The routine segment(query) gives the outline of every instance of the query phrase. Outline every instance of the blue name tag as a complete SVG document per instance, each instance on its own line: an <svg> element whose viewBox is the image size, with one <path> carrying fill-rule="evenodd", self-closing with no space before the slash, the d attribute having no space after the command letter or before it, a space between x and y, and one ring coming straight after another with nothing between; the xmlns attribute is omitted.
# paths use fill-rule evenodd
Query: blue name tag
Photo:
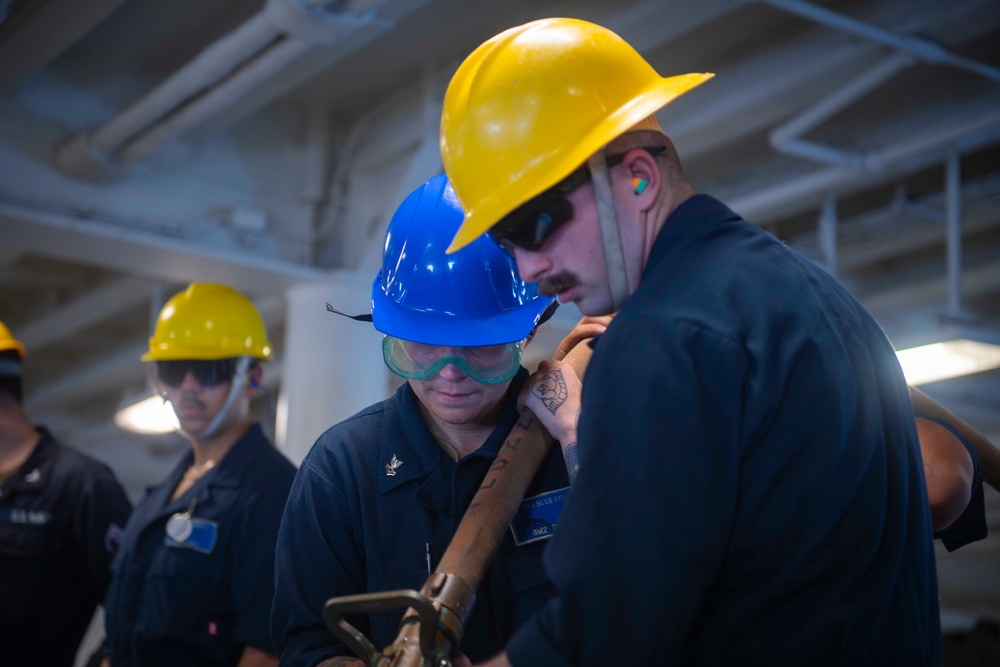
<svg viewBox="0 0 1000 667"><path fill-rule="evenodd" d="M553 534L566 501L570 488L566 487L524 499L510 525L515 542L519 546L543 539L550 538Z"/></svg>
<svg viewBox="0 0 1000 667"><path fill-rule="evenodd" d="M165 544L171 547L186 548L209 554L213 552L217 539L218 530L216 522L194 518L190 518L190 531L183 540L176 540L168 534L165 538Z"/></svg>

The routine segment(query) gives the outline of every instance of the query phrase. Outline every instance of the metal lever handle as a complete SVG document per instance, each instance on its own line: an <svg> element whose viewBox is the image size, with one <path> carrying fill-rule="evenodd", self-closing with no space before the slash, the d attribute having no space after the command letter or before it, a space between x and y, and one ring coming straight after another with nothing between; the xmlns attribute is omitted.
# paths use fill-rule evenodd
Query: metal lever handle
<svg viewBox="0 0 1000 667"><path fill-rule="evenodd" d="M450 654L461 642L464 626L475 600L475 590L460 576L449 572L437 571L425 583L421 591L401 590L347 596L328 600L324 609L324 620L333 633L370 667L451 667ZM400 633L393 644L380 653L364 635L341 617L346 612L370 613L407 607L400 625Z"/></svg>
<svg viewBox="0 0 1000 667"><path fill-rule="evenodd" d="M403 589L381 592L339 597L328 600L324 608L324 621L330 630L370 667L380 667L384 664L388 664L385 656L376 649L370 640L342 617L343 614L352 612L363 613L386 611L403 608L413 609L418 614L420 625L420 643L421 653L429 659L432 654L434 643L434 636L439 614L432 601L416 590Z"/></svg>

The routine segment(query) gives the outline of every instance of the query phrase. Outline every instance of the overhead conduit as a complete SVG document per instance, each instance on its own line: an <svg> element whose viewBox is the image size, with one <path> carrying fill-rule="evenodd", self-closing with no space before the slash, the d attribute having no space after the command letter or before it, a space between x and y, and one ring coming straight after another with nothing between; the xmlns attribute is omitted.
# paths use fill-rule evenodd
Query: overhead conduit
<svg viewBox="0 0 1000 667"><path fill-rule="evenodd" d="M769 139L773 147L781 152L829 165L829 169L801 180L797 184L809 183L814 187L825 181L829 192L820 216L820 244L827 268L835 274L837 266L836 245L837 224L834 191L837 186L854 180L861 174L887 175L893 166L934 150L945 151L947 316L955 320L962 318L961 297L962 264L961 255L961 148L968 148L994 140L1000 120L1000 111L985 112L972 122L936 134L931 133L876 152L850 152L802 139L803 135L919 60L934 64L943 64L971 72L995 82L1000 82L1000 69L950 52L939 45L924 39L898 35L799 0L760 0L765 3L813 21L885 44L898 51L770 133Z"/></svg>
<svg viewBox="0 0 1000 667"><path fill-rule="evenodd" d="M73 175L88 177L101 176L130 163L146 158L179 134L231 108L252 91L274 79L307 52L337 43L364 30L370 40L393 25L378 17L377 10L393 5L396 15L409 13L429 0L376 0L369 2L317 0L268 0L263 10L229 34L208 47L186 65L118 115L102 125L74 135L57 147L54 161L60 170ZM366 3L367 9L360 13L352 7Z"/></svg>
<svg viewBox="0 0 1000 667"><path fill-rule="evenodd" d="M749 217L767 216L778 210L799 207L805 202L827 197L829 193L892 178L904 171L911 171L939 161L944 153L952 148L964 153L996 142L1000 134L1000 109L988 108L978 110L948 126L929 131L877 151L851 152L801 138L803 134L814 128L917 61L948 65L971 72L993 81L1000 82L1000 69L953 53L926 39L899 35L800 0L757 0L762 3L781 9L812 21L890 46L898 51L771 132L769 139L773 147L780 152L824 164L827 168L733 200L733 206Z"/></svg>
<svg viewBox="0 0 1000 667"><path fill-rule="evenodd" d="M899 52L894 54L772 132L769 137L772 145L782 153L801 157L825 164L844 166L856 170L881 170L885 159L894 155L891 151L866 154L848 152L801 139L802 135L856 101L919 60L934 64L944 64L965 70L1000 83L1000 69L950 52L939 45L925 39L898 35L799 0L760 0L765 3L819 23L870 39L892 47Z"/></svg>
<svg viewBox="0 0 1000 667"><path fill-rule="evenodd" d="M979 61L952 53L936 43L923 38L901 35L864 23L802 0L757 0L764 3L815 22L887 45L901 52L910 54L923 61L935 64L944 64L969 71L991 79L1000 83L1000 70Z"/></svg>

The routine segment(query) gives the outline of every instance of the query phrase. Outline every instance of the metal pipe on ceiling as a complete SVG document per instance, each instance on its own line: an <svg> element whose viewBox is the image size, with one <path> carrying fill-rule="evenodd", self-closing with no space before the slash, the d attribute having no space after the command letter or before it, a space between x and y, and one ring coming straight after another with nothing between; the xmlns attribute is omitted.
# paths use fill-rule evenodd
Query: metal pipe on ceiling
<svg viewBox="0 0 1000 667"><path fill-rule="evenodd" d="M278 34L265 14L259 13L230 33L209 46L191 61L117 115L100 126L74 135L58 147L55 156L56 166L65 172L77 175L99 175L119 164L118 152L183 103L222 80L277 38Z"/></svg>
<svg viewBox="0 0 1000 667"><path fill-rule="evenodd" d="M938 45L923 39L903 36L844 16L801 0L760 0L767 4L777 7L813 21L871 39L900 51L884 60L770 133L770 142L776 150L824 164L844 166L856 170L882 170L884 163L879 157L841 150L815 142L803 140L801 136L915 63L914 58L933 63L944 64L970 71L1000 83L1000 69L971 59L955 55Z"/></svg>
<svg viewBox="0 0 1000 667"><path fill-rule="evenodd" d="M241 65L231 74L217 84L185 100L155 122L142 130L139 134L120 145L113 158L118 162L133 163L149 157L174 137L235 105L250 92L274 78L310 49L311 45L300 40L282 37L275 40L259 54Z"/></svg>
<svg viewBox="0 0 1000 667"><path fill-rule="evenodd" d="M769 136L770 143L779 152L804 158L825 164L841 165L856 169L863 168L864 157L861 153L845 151L811 141L803 140L801 136L864 96L901 71L913 65L915 61L907 55L895 54L884 60L780 126L772 130Z"/></svg>
<svg viewBox="0 0 1000 667"><path fill-rule="evenodd" d="M901 35L854 19L802 0L757 0L809 20L881 43L930 63L948 65L968 71L1000 83L1000 69L970 58L954 54L938 44L924 38Z"/></svg>
<svg viewBox="0 0 1000 667"><path fill-rule="evenodd" d="M861 171L842 166L830 166L766 189L755 187L751 193L730 198L731 206L746 217L763 222L780 215L787 215L810 208L829 192L836 191L842 196L854 190L886 182L903 173L911 173L925 167L940 163L941 156L949 147L954 146L963 153L996 143L1000 136L1000 109L985 109L943 126L928 130L880 151L865 154L865 163Z"/></svg>

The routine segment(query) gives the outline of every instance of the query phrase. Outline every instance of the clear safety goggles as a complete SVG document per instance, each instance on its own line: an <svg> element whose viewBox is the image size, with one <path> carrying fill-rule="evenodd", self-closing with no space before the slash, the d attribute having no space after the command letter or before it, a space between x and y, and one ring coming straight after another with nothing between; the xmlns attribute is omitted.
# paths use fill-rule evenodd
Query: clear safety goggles
<svg viewBox="0 0 1000 667"><path fill-rule="evenodd" d="M484 384L501 384L512 379L520 368L521 346L520 341L498 345L465 347L439 346L417 343L386 335L383 339L383 354L386 365L394 374L409 380L428 380L448 364L453 364L475 381Z"/></svg>

